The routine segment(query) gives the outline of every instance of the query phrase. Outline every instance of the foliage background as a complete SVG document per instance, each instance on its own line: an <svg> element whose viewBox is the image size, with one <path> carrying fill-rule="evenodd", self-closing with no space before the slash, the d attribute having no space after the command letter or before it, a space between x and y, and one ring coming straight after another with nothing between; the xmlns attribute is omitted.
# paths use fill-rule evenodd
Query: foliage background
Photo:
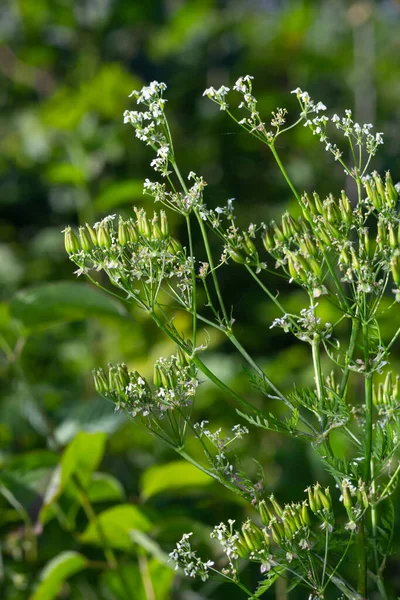
<svg viewBox="0 0 400 600"><path fill-rule="evenodd" d="M296 111L296 102L289 92L298 85L335 112L351 106L358 121L375 123L387 140L373 166L378 170L390 168L395 181L400 179L398 144L400 125L400 2L393 1L189 0L4 0L0 16L0 473L0 585L2 599L23 600L34 594L44 564L63 550L80 550L92 560L101 560L101 550L77 538L87 525L84 512L78 509L74 528L70 532L55 518L36 530L38 555L28 560L23 545L25 533L16 501L24 507L29 522L36 524L45 491L63 448L81 431L106 433L108 440L99 470L117 478L125 493L95 505L98 513L119 503L138 505L152 524L150 535L168 553L183 531L194 530L206 545L208 528L225 518L242 518L251 512L218 488L203 481L187 481L178 468L157 472L154 467L177 459L115 413L93 390L91 368L120 360L150 376L154 360L172 349L138 310L128 311L85 287L78 293L60 232L65 225L96 221L110 212L129 215L133 204L151 207L142 194L142 181L150 175L150 152L134 138L132 129L122 124L122 111L134 104L127 97L131 90L155 78L168 84L168 112L182 169L202 173L208 183L207 200L213 207L235 197L238 220L243 226L277 217L288 207L295 210L290 195L266 151L239 131L201 95L206 86L232 85L239 75L254 74L256 94L265 117L278 105ZM276 313L239 266L223 271L223 289L233 305L239 337L283 388L312 380L308 350L268 328ZM298 443L252 431L245 443L244 464L253 469L251 456L263 464L267 488L284 501L300 499L303 488L321 476L317 461ZM239 598L234 588L209 581L205 587L178 578L155 557L133 545L118 551L130 582L132 598L196 600L203 598ZM346 183L342 172L304 129L282 138L281 154L298 188L337 193ZM126 598L109 573L87 570L75 575L62 587L60 597L77 600ZM209 362L235 387L254 397L239 359L223 339L211 338ZM199 393L198 418L207 418L214 427L237 423L232 403L206 382ZM389 566L394 594L400 594L400 564L396 555ZM282 291L289 305L300 306L301 298L289 288ZM184 241L184 229L175 221L176 235ZM279 587L269 597L286 598ZM181 329L189 324L178 314Z"/></svg>

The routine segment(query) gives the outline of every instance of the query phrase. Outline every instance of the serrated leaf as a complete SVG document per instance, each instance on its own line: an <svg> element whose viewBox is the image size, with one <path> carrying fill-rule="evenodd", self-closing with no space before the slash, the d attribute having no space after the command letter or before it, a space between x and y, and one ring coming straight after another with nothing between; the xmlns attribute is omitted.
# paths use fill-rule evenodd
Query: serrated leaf
<svg viewBox="0 0 400 600"><path fill-rule="evenodd" d="M97 515L97 520L103 533L110 547L123 550L127 550L132 548L131 530L148 531L151 529L152 525L149 519L135 506L127 504L123 504L104 511ZM99 536L99 527L94 523L89 523L86 529L80 536L80 541L86 544L103 545L103 541Z"/></svg>
<svg viewBox="0 0 400 600"><path fill-rule="evenodd" d="M202 487L212 484L214 480L210 477L186 461L180 461L180 460L161 465L155 465L147 469L143 474L141 478L142 497L146 499L163 492L168 492L179 489Z"/></svg>
<svg viewBox="0 0 400 600"><path fill-rule="evenodd" d="M251 600L259 598L270 588L285 570L285 567L275 567L273 572L269 573L265 579L259 583L257 588L254 594L251 598Z"/></svg>
<svg viewBox="0 0 400 600"><path fill-rule="evenodd" d="M67 551L58 555L47 564L40 574L40 582L38 587L29 600L51 600L57 597L63 582L68 578L86 568L87 564L87 560L82 554L71 551Z"/></svg>
<svg viewBox="0 0 400 600"><path fill-rule="evenodd" d="M58 282L38 286L19 291L11 301L10 308L12 316L20 321L28 329L39 329L53 325L60 322L66 322L95 317L108 317L127 318L129 314L121 303L104 292L92 286L77 282Z"/></svg>

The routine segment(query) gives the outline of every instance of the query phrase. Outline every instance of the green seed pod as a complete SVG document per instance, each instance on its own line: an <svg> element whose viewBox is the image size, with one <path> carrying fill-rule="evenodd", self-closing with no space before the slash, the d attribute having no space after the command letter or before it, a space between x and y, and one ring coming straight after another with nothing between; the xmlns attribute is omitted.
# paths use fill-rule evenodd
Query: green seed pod
<svg viewBox="0 0 400 600"><path fill-rule="evenodd" d="M288 256L287 262L288 266L289 273L292 279L297 280L299 276L299 274L295 266L295 264L291 256Z"/></svg>
<svg viewBox="0 0 400 600"><path fill-rule="evenodd" d="M231 249L229 250L229 254L233 261L239 264L245 264L246 262L246 258L240 253L235 250Z"/></svg>
<svg viewBox="0 0 400 600"><path fill-rule="evenodd" d="M272 493L269 497L269 499L277 516L282 518L283 510L282 508L275 498L273 494Z"/></svg>
<svg viewBox="0 0 400 600"><path fill-rule="evenodd" d="M186 354L182 349L182 348L178 346L177 349L177 364L181 367L185 367L189 365L190 364L188 358Z"/></svg>
<svg viewBox="0 0 400 600"><path fill-rule="evenodd" d="M262 239L265 249L269 252L273 249L275 245L273 237L271 233L271 230L267 227L265 231L264 235Z"/></svg>
<svg viewBox="0 0 400 600"><path fill-rule="evenodd" d="M393 249L397 248L397 237L394 229L392 224L390 222L388 225L388 238L390 247Z"/></svg>
<svg viewBox="0 0 400 600"><path fill-rule="evenodd" d="M118 365L117 369L118 371L118 376L121 383L124 389L129 385L130 381L129 373L127 367L123 362L122 364Z"/></svg>
<svg viewBox="0 0 400 600"><path fill-rule="evenodd" d="M350 247L351 258L352 266L353 270L358 272L360 269L360 263L357 255L353 247Z"/></svg>
<svg viewBox="0 0 400 600"><path fill-rule="evenodd" d="M182 246L179 241L174 238L171 238L167 249L170 253L175 255L182 251Z"/></svg>
<svg viewBox="0 0 400 600"><path fill-rule="evenodd" d="M397 374L393 388L393 398L395 401L399 401L400 399L400 376L398 375Z"/></svg>
<svg viewBox="0 0 400 600"><path fill-rule="evenodd" d="M365 483L360 480L359 483L359 490L361 498L361 502L359 503L362 503L365 509L367 509L369 505L369 500L366 491L365 487Z"/></svg>
<svg viewBox="0 0 400 600"><path fill-rule="evenodd" d="M314 501L317 511L320 511L323 507L323 506L320 495L321 487L319 483L318 483L313 486L314 497Z"/></svg>
<svg viewBox="0 0 400 600"><path fill-rule="evenodd" d="M136 227L132 221L133 220L131 220L126 223L127 228L127 232L129 239L130 243L137 243L139 238L138 233Z"/></svg>
<svg viewBox="0 0 400 600"><path fill-rule="evenodd" d="M382 201L385 201L386 197L385 194L385 190L381 177L375 170L372 174L376 187L376 189Z"/></svg>
<svg viewBox="0 0 400 600"><path fill-rule="evenodd" d="M291 509L291 516L292 516L297 532L300 528L301 530L302 524L301 519L299 511L299 505L293 505Z"/></svg>
<svg viewBox="0 0 400 600"><path fill-rule="evenodd" d="M164 237L168 237L170 234L170 230L168 220L165 211L161 210L160 213L160 223L161 231Z"/></svg>
<svg viewBox="0 0 400 600"><path fill-rule="evenodd" d="M270 537L266 529L264 528L263 527L262 532L264 540L264 542L268 550L269 550L270 544Z"/></svg>
<svg viewBox="0 0 400 600"><path fill-rule="evenodd" d="M341 193L341 197L339 200L339 208L342 218L346 224L346 225L350 226L352 221L352 214L351 203L344 190L342 190Z"/></svg>
<svg viewBox="0 0 400 600"><path fill-rule="evenodd" d="M153 374L153 381L154 385L156 388L160 388L162 385L161 374L159 366L156 364L154 365Z"/></svg>
<svg viewBox="0 0 400 600"><path fill-rule="evenodd" d="M385 185L386 197L389 201L390 203L390 207L393 208L396 206L398 198L398 193L393 183L393 181L391 177L390 171L386 171L385 181Z"/></svg>
<svg viewBox="0 0 400 600"><path fill-rule="evenodd" d="M397 238L398 244L400 247L400 223L397 229Z"/></svg>
<svg viewBox="0 0 400 600"><path fill-rule="evenodd" d="M366 227L363 232L363 245L366 256L369 257L370 253L370 239L368 234L368 230Z"/></svg>
<svg viewBox="0 0 400 600"><path fill-rule="evenodd" d="M339 241L341 236L339 230L335 226L328 222L326 222L325 225L328 230L333 238Z"/></svg>
<svg viewBox="0 0 400 600"><path fill-rule="evenodd" d="M167 389L174 386L172 386L170 385L170 381L168 377L168 372L167 374L166 370L162 367L159 368L160 373L161 383L163 387Z"/></svg>
<svg viewBox="0 0 400 600"><path fill-rule="evenodd" d="M305 220L300 216L297 220L299 227L299 231L304 232L302 233L308 234L310 231L310 229Z"/></svg>
<svg viewBox="0 0 400 600"><path fill-rule="evenodd" d="M278 523L276 519L275 519L271 521L270 528L273 541L279 546L281 543L284 536L283 526L281 530L281 527L279 523Z"/></svg>
<svg viewBox="0 0 400 600"><path fill-rule="evenodd" d="M283 234L283 235L288 241L290 239L292 235L290 226L288 220L288 216L286 213L282 216L281 223L281 230Z"/></svg>
<svg viewBox="0 0 400 600"><path fill-rule="evenodd" d="M69 225L64 231L64 241L66 250L69 255L74 254L80 252L81 248L77 237Z"/></svg>
<svg viewBox="0 0 400 600"><path fill-rule="evenodd" d="M147 217L146 213L143 208L139 209L135 208L134 210L135 210L137 218L137 227L140 234L147 239L150 239L151 234L150 227Z"/></svg>
<svg viewBox="0 0 400 600"><path fill-rule="evenodd" d="M372 396L373 404L376 406L378 406L378 397L377 393L376 386L377 385L373 384L372 389Z"/></svg>
<svg viewBox="0 0 400 600"><path fill-rule="evenodd" d="M319 214L323 215L324 213L324 209L323 204L317 192L313 192L313 197L315 205L316 208L319 213Z"/></svg>
<svg viewBox="0 0 400 600"><path fill-rule="evenodd" d="M384 387L382 383L379 383L378 388L378 405L382 405L385 404L385 398L384 391Z"/></svg>
<svg viewBox="0 0 400 600"><path fill-rule="evenodd" d="M302 503L301 512L301 517L302 521L305 526L309 526L311 525L311 521L308 509L308 506L307 501L303 501Z"/></svg>
<svg viewBox="0 0 400 600"><path fill-rule="evenodd" d="M152 221L152 239L159 240L163 239L164 235L163 234L159 224L158 223L158 217L155 216Z"/></svg>
<svg viewBox="0 0 400 600"><path fill-rule="evenodd" d="M94 383L97 393L104 395L105 393L106 395L109 390L109 385L106 377L104 373L103 369L99 368L100 369L94 369L93 371Z"/></svg>
<svg viewBox="0 0 400 600"><path fill-rule="evenodd" d="M343 482L342 485L342 489L343 503L346 509L350 510L352 507L352 501L350 492L348 487L347 482Z"/></svg>
<svg viewBox="0 0 400 600"><path fill-rule="evenodd" d="M109 364L109 386L110 390L114 390L116 392L120 395L124 395L125 391L118 376L118 371L116 366Z"/></svg>
<svg viewBox="0 0 400 600"><path fill-rule="evenodd" d="M276 221L271 221L270 227L272 228L275 241L275 245L278 245L278 242L283 242L285 241L285 237L283 233L279 228L275 222Z"/></svg>
<svg viewBox="0 0 400 600"><path fill-rule="evenodd" d="M122 218L119 219L118 230L118 241L121 246L125 246L129 240L129 237L127 225L123 220Z"/></svg>
<svg viewBox="0 0 400 600"><path fill-rule="evenodd" d="M90 242L89 237L84 227L80 226L82 227L79 227L79 238L81 247L84 252L91 252L92 248L92 246Z"/></svg>
<svg viewBox="0 0 400 600"><path fill-rule="evenodd" d="M244 233L244 244L246 252L255 258L257 255L257 250L255 245L247 233Z"/></svg>
<svg viewBox="0 0 400 600"><path fill-rule="evenodd" d="M259 503L258 508L261 520L264 525L268 526L269 523L272 517L265 501L266 500L263 500Z"/></svg>
<svg viewBox="0 0 400 600"><path fill-rule="evenodd" d="M393 392L392 372L391 371L387 373L384 384L384 392L387 396L389 398L392 396Z"/></svg>
<svg viewBox="0 0 400 600"><path fill-rule="evenodd" d="M400 284L400 256L398 255L394 255L391 260L390 263L391 271L393 279L396 285L399 286Z"/></svg>
<svg viewBox="0 0 400 600"><path fill-rule="evenodd" d="M369 199L372 204L377 211L380 211L382 207L382 203L375 186L371 180L370 178L366 178L364 185L365 188Z"/></svg>
<svg viewBox="0 0 400 600"><path fill-rule="evenodd" d="M326 510L331 511L332 507L332 501L329 488L328 486L323 492L320 488L319 493L319 495L321 502L323 506Z"/></svg>
<svg viewBox="0 0 400 600"><path fill-rule="evenodd" d="M242 526L242 534L248 548L250 552L256 550L258 547L253 538L248 528L247 523Z"/></svg>
<svg viewBox="0 0 400 600"><path fill-rule="evenodd" d="M327 209L327 218L328 222L334 225L334 224L338 222L339 218L336 212L335 208L336 208L334 204L329 204L328 208Z"/></svg>
<svg viewBox="0 0 400 600"><path fill-rule="evenodd" d="M295 220L289 213L288 215L288 223L291 230L293 236L301 232L301 228L300 225L297 220Z"/></svg>
<svg viewBox="0 0 400 600"><path fill-rule="evenodd" d="M236 542L236 547L238 554L240 558L245 559L248 557L249 553L246 543L242 536L238 533L238 539Z"/></svg>
<svg viewBox="0 0 400 600"><path fill-rule="evenodd" d="M316 260L316 259L312 257L308 257L307 261L311 269L318 279L322 274L322 270L321 263Z"/></svg>
<svg viewBox="0 0 400 600"><path fill-rule="evenodd" d="M107 226L106 224L101 224L98 230L98 240L99 246L103 248L107 248L107 249L111 247L112 243L111 237Z"/></svg>
<svg viewBox="0 0 400 600"><path fill-rule="evenodd" d="M283 521L284 533L285 537L290 540L296 532L296 531L293 520L290 520L289 517L285 517Z"/></svg>
<svg viewBox="0 0 400 600"><path fill-rule="evenodd" d="M325 228L320 227L318 230L317 234L319 239L321 240L324 245L329 247L332 243L330 238L324 229Z"/></svg>
<svg viewBox="0 0 400 600"><path fill-rule="evenodd" d="M314 216L318 214L314 201L306 192L301 198L303 215L307 221L312 223L313 221L312 217L314 214Z"/></svg>
<svg viewBox="0 0 400 600"><path fill-rule="evenodd" d="M87 223L86 222L86 227L93 245L96 247L98 246L98 241L96 231Z"/></svg>

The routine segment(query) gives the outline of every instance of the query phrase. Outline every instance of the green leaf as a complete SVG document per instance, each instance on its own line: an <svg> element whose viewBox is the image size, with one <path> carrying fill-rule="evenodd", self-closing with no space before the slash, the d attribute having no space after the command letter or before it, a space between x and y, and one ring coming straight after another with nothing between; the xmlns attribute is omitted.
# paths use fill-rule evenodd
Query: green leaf
<svg viewBox="0 0 400 600"><path fill-rule="evenodd" d="M146 499L163 492L180 489L202 487L210 485L215 481L212 478L189 463L185 461L175 461L162 465L155 465L147 469L143 474L141 478L142 497Z"/></svg>
<svg viewBox="0 0 400 600"><path fill-rule="evenodd" d="M107 211L123 204L130 204L143 197L143 180L128 180L126 181L121 181L108 185L100 194L96 199L94 203L95 207L98 211Z"/></svg>
<svg viewBox="0 0 400 600"><path fill-rule="evenodd" d="M88 487L87 492L89 500L94 503L96 502L117 501L124 499L125 495L124 489L118 480L114 477L105 473L94 473Z"/></svg>
<svg viewBox="0 0 400 600"><path fill-rule="evenodd" d="M265 579L259 583L256 591L252 597L252 599L256 599L261 597L275 582L285 570L285 567L276 567L273 572L269 573Z"/></svg>
<svg viewBox="0 0 400 600"><path fill-rule="evenodd" d="M103 456L106 439L106 434L101 432L93 433L80 432L67 447L64 452L59 465L54 471L51 479L46 491L42 508L40 514L40 518L41 522L46 522L48 515L48 510L59 497L65 489L69 482L73 480L73 476L77 476L81 485L85 487L88 486L93 473L97 468Z"/></svg>
<svg viewBox="0 0 400 600"><path fill-rule="evenodd" d="M152 525L148 518L135 506L127 504L123 504L106 510L97 515L98 522L110 547L123 550L131 549L133 544L131 537L131 530L148 531L151 529ZM103 542L99 535L99 528L92 521L87 527L80 537L80 542L85 543L103 546Z"/></svg>
<svg viewBox="0 0 400 600"><path fill-rule="evenodd" d="M58 282L38 286L19 291L11 301L10 308L12 316L22 322L24 326L30 329L47 327L62 322L80 320L91 317L111 317L126 318L128 313L122 304L102 291L86 284L75 282Z"/></svg>
<svg viewBox="0 0 400 600"><path fill-rule="evenodd" d="M102 582L110 591L114 598L124 598L127 596L126 592L128 591L128 597L137 600L148 600L149 596L144 586L142 574L136 564L128 564L120 567L118 571L107 571L102 576ZM152 597L158 600L170 600L171 596L171 588L175 575L172 565L168 567L151 558L144 567L148 573L147 586L151 585L153 594Z"/></svg>
<svg viewBox="0 0 400 600"><path fill-rule="evenodd" d="M64 581L69 577L81 571L87 567L87 559L81 554L71 551L67 551L61 553L49 562L41 572L39 586L29 600L53 600L58 594Z"/></svg>
<svg viewBox="0 0 400 600"><path fill-rule="evenodd" d="M51 166L46 172L45 176L48 182L54 184L62 184L81 185L87 180L87 173L83 170L82 166L74 165L70 163L60 163Z"/></svg>

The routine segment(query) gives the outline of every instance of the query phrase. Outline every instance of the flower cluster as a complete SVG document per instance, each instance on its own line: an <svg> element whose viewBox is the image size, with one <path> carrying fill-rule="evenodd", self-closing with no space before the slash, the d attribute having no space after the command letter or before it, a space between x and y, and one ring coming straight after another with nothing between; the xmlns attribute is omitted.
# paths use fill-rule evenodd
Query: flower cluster
<svg viewBox="0 0 400 600"><path fill-rule="evenodd" d="M136 371L129 372L125 364L109 365L108 378L100 367L93 372L96 391L115 403L116 410L123 410L133 417L139 416L162 419L168 411L180 410L191 405L198 385L195 366L189 362L184 352L179 348L176 354L167 359L161 357L155 364L154 369L153 386L151 387L145 378Z"/></svg>
<svg viewBox="0 0 400 600"><path fill-rule="evenodd" d="M71 259L78 267L77 275L95 270L104 270L112 283L122 289L128 296L137 300L142 307L149 309L154 305L162 285L182 303L190 307L192 290L191 281L192 257L187 257L180 243L170 235L168 222L165 212L155 213L149 220L144 209L135 209L137 219L120 220L116 230L113 225L113 220L108 217L93 226L79 227L79 239L70 227L65 228L65 245Z"/></svg>
<svg viewBox="0 0 400 600"><path fill-rule="evenodd" d="M184 534L177 544L175 549L169 554L170 559L176 562L175 571L180 567L182 568L186 576L193 577L199 576L204 583L209 577L209 570L213 567L214 562L210 560L203 562L192 548L189 540L193 534L192 532Z"/></svg>

